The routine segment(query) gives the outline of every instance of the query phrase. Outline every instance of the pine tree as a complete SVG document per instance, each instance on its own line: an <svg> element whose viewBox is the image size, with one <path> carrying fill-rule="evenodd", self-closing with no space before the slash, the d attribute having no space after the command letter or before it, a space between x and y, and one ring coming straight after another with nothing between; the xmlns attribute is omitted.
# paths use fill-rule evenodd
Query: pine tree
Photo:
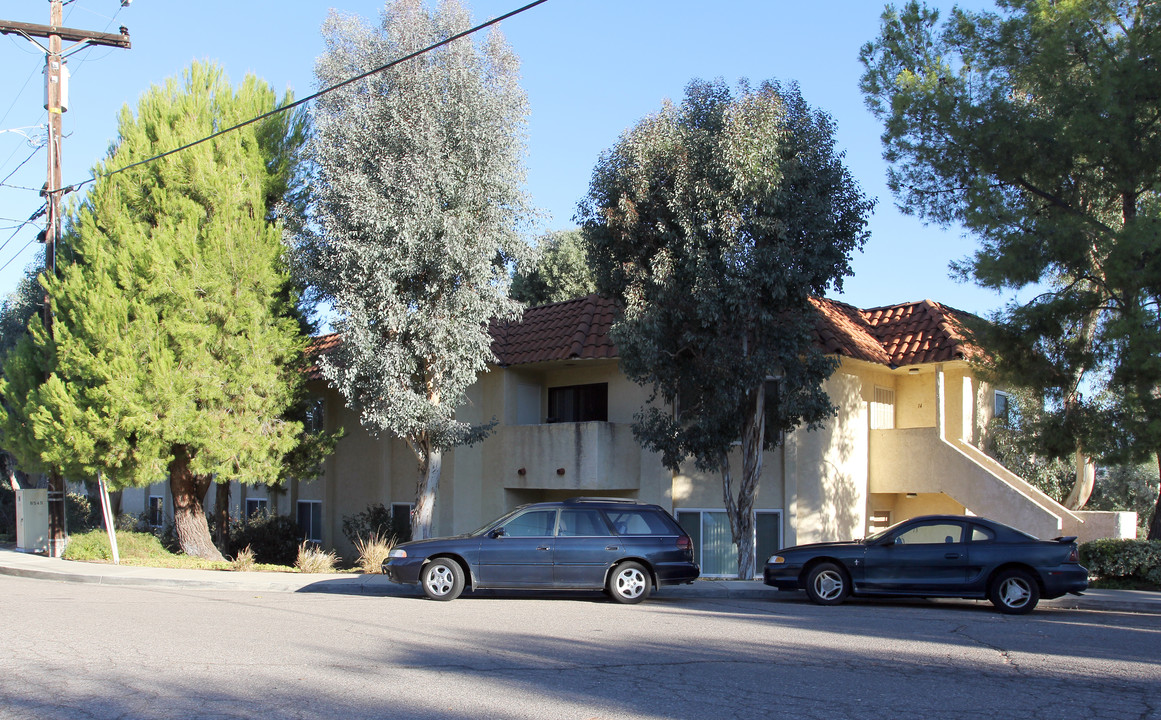
<svg viewBox="0 0 1161 720"><path fill-rule="evenodd" d="M12 449L25 466L57 467L67 478L86 479L102 471L114 488L146 485L168 477L173 496L175 529L184 553L220 559L211 541L202 504L211 482L272 483L278 479L284 456L296 446L302 425L284 419L304 379L299 370L306 342L294 303L296 297L282 259L281 228L272 219L272 205L295 188L296 147L304 141L302 119L280 117L227 134L172 155L120 171L127 166L267 112L279 104L274 91L252 75L234 90L219 67L195 63L178 79L149 89L133 112L126 106L119 119L119 135L85 200L72 210L55 277L44 277L54 316L51 337L35 318L30 335L9 357L0 390L9 408L4 419L5 435L20 440Z"/></svg>
<svg viewBox="0 0 1161 720"><path fill-rule="evenodd" d="M980 250L955 268L983 287L1012 292L1031 290L1024 299L1014 299L977 333L995 361L990 371L1007 381L1024 385L1050 402L1037 433L1042 451L1059 457L1082 452L1128 463L1152 455L1161 471L1161 159L1161 97L1161 4L1139 0L1000 0L998 13L953 10L947 22L916 1L885 12L879 38L863 47L863 91L873 112L884 122L885 157L891 161L890 184L904 210L944 225L959 223L980 237ZM1161 538L1161 494L1150 529L1150 538Z"/></svg>

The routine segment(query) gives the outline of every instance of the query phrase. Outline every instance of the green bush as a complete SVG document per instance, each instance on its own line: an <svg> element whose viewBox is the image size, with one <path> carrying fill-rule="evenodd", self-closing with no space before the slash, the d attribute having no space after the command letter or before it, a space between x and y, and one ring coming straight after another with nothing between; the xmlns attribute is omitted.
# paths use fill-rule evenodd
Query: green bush
<svg viewBox="0 0 1161 720"><path fill-rule="evenodd" d="M0 538L15 538L16 532L15 509L15 493L12 489L7 480L0 480Z"/></svg>
<svg viewBox="0 0 1161 720"><path fill-rule="evenodd" d="M1124 539L1103 539L1081 544L1079 548L1081 564L1088 568L1090 574L1102 580L1111 580L1157 587L1161 587L1161 541L1155 541Z"/></svg>
<svg viewBox="0 0 1161 720"><path fill-rule="evenodd" d="M230 524L228 556L235 557L245 548L249 547L258 563L293 566L298 556L302 533L296 521L287 516L264 513L258 513L242 521L233 520Z"/></svg>
<svg viewBox="0 0 1161 720"><path fill-rule="evenodd" d="M103 528L103 516L99 504L95 504L88 495L72 492L68 492L65 497L66 519L66 526L70 534L87 532L91 530Z"/></svg>
<svg viewBox="0 0 1161 720"><path fill-rule="evenodd" d="M347 515L343 517L342 529L345 536L352 545L356 545L360 540L374 536L382 538L390 538L392 534L392 512L381 503L370 504L364 511L353 515Z"/></svg>
<svg viewBox="0 0 1161 720"><path fill-rule="evenodd" d="M93 530L77 534L71 534L63 555L65 559L77 561L112 561L112 553L107 533L103 530ZM157 537L150 533L129 532L118 530L116 534L120 558L157 558L169 555Z"/></svg>

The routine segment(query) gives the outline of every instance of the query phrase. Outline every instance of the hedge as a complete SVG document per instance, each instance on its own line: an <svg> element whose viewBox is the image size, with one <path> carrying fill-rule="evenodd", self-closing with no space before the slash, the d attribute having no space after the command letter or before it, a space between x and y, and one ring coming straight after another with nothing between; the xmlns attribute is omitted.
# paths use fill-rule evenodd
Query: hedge
<svg viewBox="0 0 1161 720"><path fill-rule="evenodd" d="M1130 580L1161 587L1161 541L1136 540L1132 539L1101 539L1081 544L1079 550L1081 564L1087 568L1092 576L1102 579Z"/></svg>

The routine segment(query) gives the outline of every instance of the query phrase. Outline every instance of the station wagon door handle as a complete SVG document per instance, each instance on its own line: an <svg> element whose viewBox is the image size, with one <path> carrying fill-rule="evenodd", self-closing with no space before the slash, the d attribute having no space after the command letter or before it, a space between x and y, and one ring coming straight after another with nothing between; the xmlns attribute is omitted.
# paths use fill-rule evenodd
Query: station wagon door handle
<svg viewBox="0 0 1161 720"><path fill-rule="evenodd" d="M550 550L550 547L546 546L541 546L537 547L538 552L539 551L546 551Z"/></svg>
<svg viewBox="0 0 1161 720"><path fill-rule="evenodd" d="M946 559L953 560L959 559L962 556L958 553L946 553L945 556Z"/></svg>
<svg viewBox="0 0 1161 720"><path fill-rule="evenodd" d="M619 546L613 545L608 545L610 546L606 546L606 550L609 551L615 551L619 550Z"/></svg>

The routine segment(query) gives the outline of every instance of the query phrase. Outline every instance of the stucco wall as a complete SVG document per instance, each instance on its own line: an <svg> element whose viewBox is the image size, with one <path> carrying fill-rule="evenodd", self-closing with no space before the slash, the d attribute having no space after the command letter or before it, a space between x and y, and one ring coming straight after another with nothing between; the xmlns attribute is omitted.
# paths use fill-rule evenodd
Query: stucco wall
<svg viewBox="0 0 1161 720"><path fill-rule="evenodd" d="M787 441L794 444L788 451L788 474L793 473L793 482L788 477L788 505L793 504L795 525L787 524L787 543L804 543L861 537L865 532L867 506L868 410L864 396L867 383L860 373L838 372L827 381L825 388L839 413L834 420L819 430L796 430Z"/></svg>

